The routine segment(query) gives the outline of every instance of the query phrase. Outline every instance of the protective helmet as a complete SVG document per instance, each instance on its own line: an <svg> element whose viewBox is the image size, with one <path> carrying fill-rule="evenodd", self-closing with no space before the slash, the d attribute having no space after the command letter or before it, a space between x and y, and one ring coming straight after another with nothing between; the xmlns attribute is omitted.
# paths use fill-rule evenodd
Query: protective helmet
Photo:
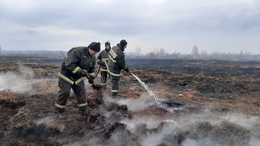
<svg viewBox="0 0 260 146"><path fill-rule="evenodd" d="M127 45L127 41L123 39L123 40L120 41L120 44L122 48L126 47L124 46Z"/></svg>
<svg viewBox="0 0 260 146"><path fill-rule="evenodd" d="M105 46L108 45L110 46L110 42L108 40L106 43L105 41Z"/></svg>

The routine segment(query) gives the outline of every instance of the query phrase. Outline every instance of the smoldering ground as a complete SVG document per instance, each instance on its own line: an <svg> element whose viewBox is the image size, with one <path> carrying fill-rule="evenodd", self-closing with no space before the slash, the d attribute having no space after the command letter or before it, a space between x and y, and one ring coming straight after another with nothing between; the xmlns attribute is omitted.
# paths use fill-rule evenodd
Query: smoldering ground
<svg viewBox="0 0 260 146"><path fill-rule="evenodd" d="M29 81L28 80L34 77L33 71L32 70L21 65L19 65L19 68L17 72L11 72L1 73L0 76L0 90L11 90L12 92L16 92L20 93L27 92L31 90L32 90L31 84L27 82Z"/></svg>
<svg viewBox="0 0 260 146"><path fill-rule="evenodd" d="M18 66L17 70L13 71L1 72L0 75L0 91L8 90L15 93L23 93L34 94L35 92L39 93L40 92L44 92L44 93L48 92L48 93L52 92L57 91L57 82L57 78L44 78L40 75L36 75L34 71L31 68L23 66L22 64L18 64ZM50 84L55 86L49 86Z"/></svg>
<svg viewBox="0 0 260 146"><path fill-rule="evenodd" d="M106 139L95 137L91 138L86 135L80 140L68 143L67 145L134 145L147 145L152 146L163 145L198 146L209 145L218 146L222 145L237 146L242 146L246 145L253 146L257 145L260 141L259 137L260 135L259 116L247 116L244 114L231 112L223 114L224 113L215 113L208 107L203 108L201 111L194 112L186 110L180 111L180 110L170 113L164 110L165 114L158 113L151 114L151 110L160 110L152 104L153 99L149 98L141 97L141 99L129 99L117 100L118 105L122 104L126 104L129 110L128 113L131 113L131 119L127 116L112 120L114 118L110 112L106 113L105 116L111 125L111 121L122 123L120 128L112 132L110 139ZM114 102L116 101L106 96L105 103ZM135 101L139 103L135 105L131 103Z"/></svg>
<svg viewBox="0 0 260 146"><path fill-rule="evenodd" d="M6 85L0 86L10 90L0 91L0 108L2 113L0 121L0 142L4 145L104 145L124 145L137 146L148 145L154 146L161 145L198 146L209 145L218 146L222 145L237 146L247 145L252 146L257 146L260 142L260 122L258 112L252 113L243 110L238 111L232 108L228 109L230 105L221 106L210 101L200 99L200 102L205 102L206 104L196 104L199 98L190 96L185 94L187 103L180 102L180 109L167 110L157 105L154 100L146 91L137 89L127 91L128 87L122 86L120 94L128 96L115 100L109 97L109 91L103 93L104 102L100 102L99 97L95 92L93 92L90 85L86 85L87 89L87 94L90 110L90 116L82 116L78 113L76 97L70 97L66 106L66 112L62 115L54 114L53 102L56 98L57 86L57 75L54 79L50 76L45 77L36 75L35 69L29 74L30 71L18 71L23 69L12 71L1 73L1 80L10 85L19 85L19 83L24 83L29 86L21 85L23 87L29 87L19 91L13 90ZM158 84L156 94L162 93L170 95L161 101L169 101L168 106L179 102L176 98L183 86L180 87L172 92L163 86ZM176 78L181 75L171 75L167 77ZM139 83L131 83L131 86L139 85ZM155 87L149 85L154 92ZM21 82L12 82L16 79ZM58 69L53 71L57 74ZM134 94L136 97L129 96ZM229 99L233 101L238 99Z"/></svg>
<svg viewBox="0 0 260 146"><path fill-rule="evenodd" d="M67 118L64 121L55 115L47 114L37 118L29 125L25 128L15 130L14 135L18 132L21 137L33 134L41 138L50 134L54 136L53 138L49 137L48 140L50 145L105 145L113 146L118 145L154 146L161 145L200 146L207 145L218 146L222 145L237 146L242 146L246 145L253 146L257 145L260 141L260 120L258 116L248 116L244 114L235 112L221 113L215 112L212 106L208 107L204 107L197 111L189 110L188 106L183 106L181 110L177 110L170 112L157 106L152 97L145 93L138 98L132 99L133 98L114 100L108 96L104 97L104 102L91 111L90 117L81 119L79 115L71 112L66 114ZM66 123L66 121L72 122L71 118L79 119L77 128L73 125ZM19 114L14 117L14 119L19 118ZM73 136L70 135L74 132ZM28 80L32 79L24 79Z"/></svg>

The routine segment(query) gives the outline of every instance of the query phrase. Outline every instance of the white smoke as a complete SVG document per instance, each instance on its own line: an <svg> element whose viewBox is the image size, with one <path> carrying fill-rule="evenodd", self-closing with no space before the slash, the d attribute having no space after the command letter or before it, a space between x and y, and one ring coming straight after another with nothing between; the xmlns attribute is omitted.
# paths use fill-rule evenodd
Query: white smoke
<svg viewBox="0 0 260 146"><path fill-rule="evenodd" d="M45 82L48 80L38 80L34 79L35 77L34 73L32 69L19 64L18 67L19 67L17 71L11 71L4 73L0 73L0 91L6 90L10 90L12 92L19 93L23 93L32 92L34 85L36 85L36 84Z"/></svg>
<svg viewBox="0 0 260 146"><path fill-rule="evenodd" d="M189 139L186 139L183 143L182 145L185 146L201 146L197 141Z"/></svg>
<svg viewBox="0 0 260 146"><path fill-rule="evenodd" d="M172 133L173 133L176 128L176 125L173 123L167 123L166 126L163 127L160 131L161 132L155 133L149 133L145 136L141 142L142 145L145 146L147 145L152 146L156 146L160 144L161 143L163 143L163 138Z"/></svg>
<svg viewBox="0 0 260 146"><path fill-rule="evenodd" d="M4 73L0 73L0 91L8 90L15 93L28 93L32 94L42 92L46 93L55 92L58 90L57 81L57 79L45 79L47 78L41 79L36 79L35 76L34 71L30 68L24 66L20 64L17 66L19 67L17 71L11 71Z"/></svg>
<svg viewBox="0 0 260 146"><path fill-rule="evenodd" d="M151 106L155 104L155 103L152 97L147 96L145 95L141 95L140 97L135 99L131 98L125 99L120 99L116 102L119 104L126 104L129 110L132 111L140 111Z"/></svg>
<svg viewBox="0 0 260 146"><path fill-rule="evenodd" d="M150 108L149 107L153 101L148 97L143 96L138 99L133 99L115 100L106 96L105 102L116 102L120 104L124 104L128 105L129 110L135 111L137 115L133 115L132 119L125 118L120 121L128 126L125 127L133 134L139 136L139 143L143 146L149 145L150 146L155 146L164 143L170 145L172 143L165 141L165 138L176 135L183 132L188 131L195 132L196 135L197 123L209 122L217 130L221 130L221 125L224 122L229 122L232 126L232 124L241 126L242 129L246 129L250 131L250 135L251 137L248 143L249 146L258 146L260 142L259 135L259 129L253 129L257 124L260 128L260 121L258 116L250 116L240 113L231 112L223 114L218 113L218 114L210 109L214 107L207 107L199 112L194 113L187 112L184 110L178 117L173 113L166 114L165 116L155 115L152 114L150 115L143 114L139 115L138 112L144 112L146 108ZM218 146L222 145L213 137L217 135L212 135L208 137L200 137L202 133L198 133L198 138L196 139L184 136L183 142L181 142L181 146L202 146L207 145ZM120 138L120 133L113 133L107 144L108 145L119 145L123 141ZM86 144L97 145L99 140L95 138L93 138L86 140L73 142L68 145L77 145ZM145 129L154 129L158 128L156 132L150 131L143 133L139 132L141 124L145 125ZM157 127L162 123L165 123L161 129ZM234 142L239 143L238 140ZM231 141L236 139L230 139ZM219 133L221 136L221 131Z"/></svg>
<svg viewBox="0 0 260 146"><path fill-rule="evenodd" d="M55 117L51 116L46 116L48 117L44 117L36 121L36 124L47 124L55 121Z"/></svg>
<svg viewBox="0 0 260 146"><path fill-rule="evenodd" d="M260 139L255 137L251 137L250 141L249 142L249 146L260 146Z"/></svg>
<svg viewBox="0 0 260 146"><path fill-rule="evenodd" d="M157 128L160 123L164 121L164 119L159 119L155 117L151 116L150 117L148 116L145 116L141 117L135 117L132 119L125 119L121 120L121 123L123 123L127 125L127 129L132 132L135 133L137 129L136 128L137 126L141 124L145 124L147 129Z"/></svg>

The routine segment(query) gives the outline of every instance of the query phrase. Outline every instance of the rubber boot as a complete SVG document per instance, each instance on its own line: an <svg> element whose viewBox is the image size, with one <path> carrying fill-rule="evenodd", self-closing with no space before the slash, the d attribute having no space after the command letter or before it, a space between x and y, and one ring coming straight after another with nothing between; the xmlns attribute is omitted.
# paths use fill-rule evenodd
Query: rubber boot
<svg viewBox="0 0 260 146"><path fill-rule="evenodd" d="M84 116L88 116L90 111L88 109L85 105L84 107L79 107L80 114Z"/></svg>
<svg viewBox="0 0 260 146"><path fill-rule="evenodd" d="M117 99L118 97L118 92L112 92L112 98Z"/></svg>
<svg viewBox="0 0 260 146"><path fill-rule="evenodd" d="M61 108L55 107L55 112L60 114L65 112L65 108Z"/></svg>
<svg viewBox="0 0 260 146"><path fill-rule="evenodd" d="M106 90L107 88L106 84L105 86L104 84L102 87L103 90Z"/></svg>

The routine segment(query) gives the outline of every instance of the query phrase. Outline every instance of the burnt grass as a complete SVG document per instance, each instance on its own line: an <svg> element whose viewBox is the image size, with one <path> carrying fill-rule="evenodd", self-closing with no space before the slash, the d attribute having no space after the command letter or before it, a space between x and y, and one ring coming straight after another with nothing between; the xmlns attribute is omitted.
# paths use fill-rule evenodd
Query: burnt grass
<svg viewBox="0 0 260 146"><path fill-rule="evenodd" d="M160 82L168 86L182 90L185 89L194 89L199 91L204 98L210 97L220 99L224 98L228 98L233 95L246 94L250 95L252 93L259 91L260 75L260 68L259 66L260 62L255 62L251 61L245 62L237 62L218 60L156 60L148 59L140 60L130 59L129 62L130 66L137 70L136 72L141 79L146 83L156 83ZM160 77L157 77L159 73Z"/></svg>
<svg viewBox="0 0 260 146"><path fill-rule="evenodd" d="M40 145L56 146L61 145L128 145L137 146L141 145L141 141L150 135L161 133L164 129L169 127L169 123L162 122L157 128L148 129L146 124L137 125L135 132L128 131L126 124L120 122L123 118L131 120L135 113L129 111L127 106L102 100L103 96L98 94L94 91L88 90L89 114L85 116L79 114L75 97L72 96L68 101L65 113L61 114L56 113L53 106L56 96L56 92L40 93L14 93L8 90L0 91L0 141L1 145L17 145L21 146ZM223 106L213 109L215 112L239 111L247 114L259 116L260 102L259 98L260 80L260 69L259 62L237 62L218 60L181 60L137 59L127 59L130 69L147 84L153 86L162 86L185 94L189 99L176 96L173 97L180 102L164 102L168 106L181 107L189 102L198 106L206 105L213 102L223 102ZM167 134L162 136L162 141L158 141L158 145L182 145L186 139L199 140L206 139L209 141L222 145L239 146L247 145L250 139L251 131L239 125L225 121L217 125L206 122L198 122L184 127L186 128L178 128ZM18 74L21 73L18 68L21 64L33 70L35 79L57 79L57 73L59 70L60 59L37 58L33 57L28 58L24 57L6 57L0 59L0 73L14 72ZM120 83L122 89L119 93L124 98L138 98L144 91L137 81L132 77L124 73ZM136 87L136 92L126 90L132 85ZM187 93L194 90L192 97ZM226 107L226 103L235 105ZM117 135L117 142L113 139ZM243 106L235 106L238 104Z"/></svg>

